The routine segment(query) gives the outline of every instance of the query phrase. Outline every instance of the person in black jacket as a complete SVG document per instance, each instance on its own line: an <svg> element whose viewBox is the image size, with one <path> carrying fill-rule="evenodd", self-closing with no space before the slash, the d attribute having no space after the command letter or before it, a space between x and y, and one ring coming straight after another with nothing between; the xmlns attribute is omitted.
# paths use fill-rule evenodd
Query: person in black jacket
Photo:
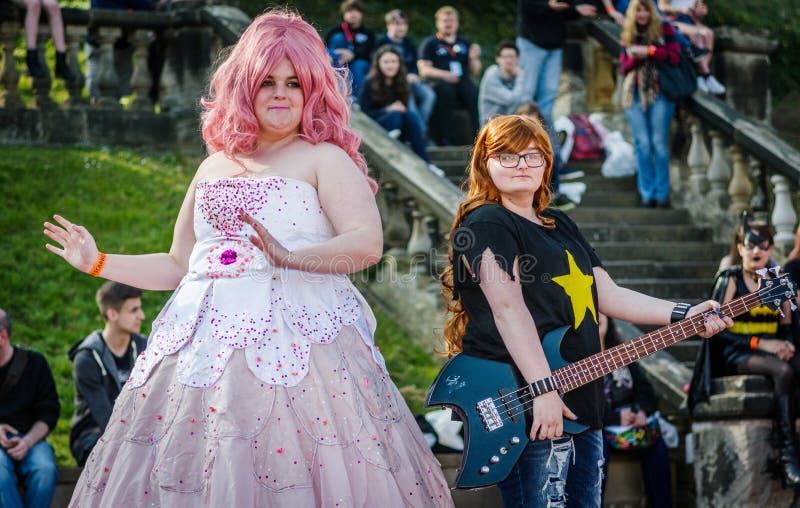
<svg viewBox="0 0 800 508"><path fill-rule="evenodd" d="M369 29L363 26L362 22L365 9L363 3L358 0L344 0L339 7L343 20L341 24L328 30L324 38L326 46L335 56L338 64L345 66L349 69L351 75L352 95L357 98L360 93L361 85L370 67L371 55L375 47L375 34Z"/></svg>
<svg viewBox="0 0 800 508"><path fill-rule="evenodd" d="M606 399L606 405L603 419L604 427L613 426L623 426L644 427L657 408L656 396L653 387L637 364L633 363L604 376L604 391ZM667 446L662 437L657 442L645 448L629 452L638 454L641 461L642 472L648 504L653 508L672 508L671 473ZM613 319L599 313L599 330L601 345L605 349L618 345L621 341ZM604 452L603 497L605 493L609 461L612 449L610 442L603 440Z"/></svg>
<svg viewBox="0 0 800 508"><path fill-rule="evenodd" d="M711 378L728 375L761 374L772 380L775 400L774 412L775 428L779 442L779 459L784 487L800 488L800 454L794 424L798 415L797 402L800 373L800 358L795 353L795 342L791 323L792 315L788 301L779 309L773 309L765 305L761 305L734 319L734 326L703 343L696 361L689 392L688 405L691 412L696 405L710 398ZM757 290L761 276L756 272L770 265L774 245L772 227L762 223L749 223L746 216L736 234L736 251L732 252L731 267L719 273L715 281L713 295L723 304Z"/></svg>
<svg viewBox="0 0 800 508"><path fill-rule="evenodd" d="M71 451L78 465L83 466L109 421L115 400L131 373L136 357L146 348L147 338L139 334L144 316L141 301L141 289L110 281L102 285L97 294L97 303L105 322L104 329L95 331L71 347L67 355L74 364L73 375L75 383L75 412L71 420L70 439Z"/></svg>
<svg viewBox="0 0 800 508"><path fill-rule="evenodd" d="M363 84L359 100L362 111L374 119L387 130L390 136L408 141L415 153L427 163L430 163L423 134L422 122L417 115L410 107L410 90L405 65L399 52L391 45L387 44L379 48L375 54L370 72Z"/></svg>
<svg viewBox="0 0 800 508"><path fill-rule="evenodd" d="M45 441L45 437L55 426L59 417L60 405L52 373L43 354L12 346L10 342L12 324L9 315L0 308L0 508L49 508L54 494L57 476L53 447ZM24 496L20 496L17 488L20 481L24 487Z"/></svg>

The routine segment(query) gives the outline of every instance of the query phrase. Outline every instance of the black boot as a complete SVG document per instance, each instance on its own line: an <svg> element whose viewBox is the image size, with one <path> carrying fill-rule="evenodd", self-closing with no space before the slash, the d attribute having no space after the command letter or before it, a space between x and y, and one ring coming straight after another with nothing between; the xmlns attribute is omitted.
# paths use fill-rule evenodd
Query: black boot
<svg viewBox="0 0 800 508"><path fill-rule="evenodd" d="M46 71L42 67L39 60L38 55L38 51L35 49L28 49L26 56L26 62L30 76L33 78L41 79L46 77Z"/></svg>
<svg viewBox="0 0 800 508"><path fill-rule="evenodd" d="M60 78L64 80L69 82L73 81L77 78L67 64L66 59L66 54L63 52L56 52L55 75Z"/></svg>
<svg viewBox="0 0 800 508"><path fill-rule="evenodd" d="M794 401L792 396L785 395L776 397L776 408L777 426L779 441L778 445L780 470L785 488L800 488L800 457L798 453L797 438L795 430L795 422L797 414Z"/></svg>

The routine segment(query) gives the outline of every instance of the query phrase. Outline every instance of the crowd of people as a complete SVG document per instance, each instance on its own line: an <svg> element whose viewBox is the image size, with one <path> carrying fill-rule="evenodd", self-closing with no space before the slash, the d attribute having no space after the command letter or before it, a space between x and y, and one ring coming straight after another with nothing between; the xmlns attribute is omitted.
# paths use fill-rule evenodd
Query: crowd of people
<svg viewBox="0 0 800 508"><path fill-rule="evenodd" d="M720 304L753 290L773 251L769 225L744 223L736 237L729 268L720 274L713 299L694 306L655 298L617 286L572 219L551 205L560 162L551 122L567 19L598 14L590 3L520 0L518 38L501 42L478 87L480 47L459 34L458 11L444 6L435 13L437 33L422 42L419 52L408 38L408 18L398 9L386 14L387 33L379 38L363 24L364 4L346 0L340 10L343 22L322 37L296 13L273 9L256 18L214 73L202 105L202 134L210 155L200 165L178 213L170 252L128 256L103 253L87 229L59 215L44 225L50 251L80 271L109 280L98 289L97 304L105 325L74 344L67 354L74 364L75 412L71 421L70 450L83 471L73 496L72 506L149 505L236 505L453 506L442 471L388 373L374 340L375 318L347 275L377 263L382 252L380 219L357 135L347 126L349 89L367 114L428 162L426 138L446 145L457 106L465 109L477 134L468 172L468 189L451 229L450 263L441 280L449 317L443 329L448 350L511 363L527 384L551 378L539 338L567 324L564 346L575 360L595 354L619 341L612 319L660 325L703 314L706 362L699 361L690 404L703 400L710 375L761 373L774 380L783 477L788 486L800 487L800 460L795 433L797 378L790 313L756 313L734 320L719 313ZM555 387L539 391L526 427L531 439L509 477L498 484L505 506L548 506L566 501L599 507L609 446L601 431L604 426L643 427L654 416L655 402L645 377L633 366L559 397ZM43 355L11 345L11 317L0 309L0 505L12 507L50 506L57 477L53 449L44 439L55 426L60 408L53 376ZM636 139L642 205L669 207L668 176L664 190L664 147L673 105L659 94L653 61L674 62L682 50L675 30L651 0L631 0L624 16L610 15L622 23L623 105ZM663 480L669 476L665 444L655 439L642 456L648 496L655 505L672 504ZM140 289L175 291L146 338L139 334L144 316ZM563 418L581 420L590 430L564 436Z"/></svg>

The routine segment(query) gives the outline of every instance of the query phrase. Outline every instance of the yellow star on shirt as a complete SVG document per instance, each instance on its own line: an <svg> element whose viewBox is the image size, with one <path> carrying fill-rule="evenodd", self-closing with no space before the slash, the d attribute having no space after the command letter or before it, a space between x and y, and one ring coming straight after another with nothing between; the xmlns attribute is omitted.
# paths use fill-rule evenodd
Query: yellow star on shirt
<svg viewBox="0 0 800 508"><path fill-rule="evenodd" d="M584 274L577 265L571 253L567 249L566 253L568 258L569 270L569 274L551 278L554 282L561 286L570 298L572 306L575 322L573 327L577 330L581 324L585 316L587 310L591 312L595 322L597 323L597 316L594 304L592 292L593 276Z"/></svg>

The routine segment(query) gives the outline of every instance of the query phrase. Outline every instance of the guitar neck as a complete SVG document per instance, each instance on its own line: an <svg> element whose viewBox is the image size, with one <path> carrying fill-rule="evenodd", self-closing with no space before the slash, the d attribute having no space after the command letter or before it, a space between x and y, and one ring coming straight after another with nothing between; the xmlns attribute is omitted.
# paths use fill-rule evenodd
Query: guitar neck
<svg viewBox="0 0 800 508"><path fill-rule="evenodd" d="M557 384L559 392L566 393L616 370L699 333L704 330L704 314L698 314L641 336L570 364L553 372L552 376ZM736 317L762 304L758 294L751 293L721 306L721 313L727 316Z"/></svg>

